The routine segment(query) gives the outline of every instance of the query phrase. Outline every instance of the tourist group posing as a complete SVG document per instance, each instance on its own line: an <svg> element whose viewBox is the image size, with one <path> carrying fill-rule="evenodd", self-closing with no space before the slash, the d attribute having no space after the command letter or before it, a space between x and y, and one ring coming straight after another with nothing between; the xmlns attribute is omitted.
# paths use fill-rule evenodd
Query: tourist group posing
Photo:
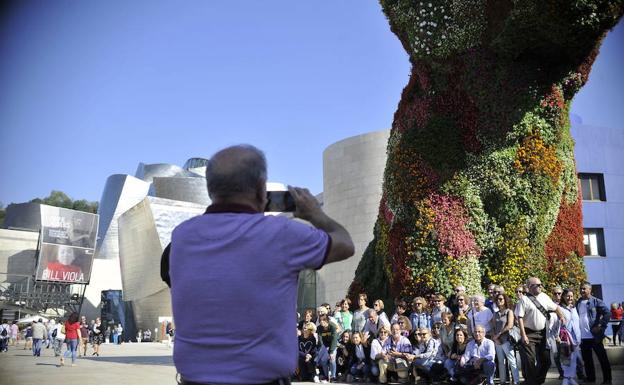
<svg viewBox="0 0 624 385"><path fill-rule="evenodd" d="M542 384L551 365L550 358L552 351L563 384L577 384L579 376L593 383L596 379L592 356L594 351L602 368L603 384L611 384L611 369L603 344L604 334L611 315L610 309L599 299L591 296L591 284L583 283L578 291L554 287L552 298L544 292L540 279L533 277L515 291L517 302L513 303L502 286L492 285L488 286L488 297L479 294L468 296L463 286L457 285L449 300L438 294L413 298L410 303L400 299L395 302L395 312L391 317L385 313L383 300L374 300L372 309L368 307L368 296L363 293L358 295L358 304L352 313L350 300L346 299L339 302L333 310L328 303L316 309L306 309L298 325L299 343L299 365L294 377L298 380L324 383L338 381L378 381L381 385L391 380L403 383L418 380L435 383L443 381L468 384L483 382L493 385L496 375L502 384L519 384L521 372L526 385Z"/></svg>

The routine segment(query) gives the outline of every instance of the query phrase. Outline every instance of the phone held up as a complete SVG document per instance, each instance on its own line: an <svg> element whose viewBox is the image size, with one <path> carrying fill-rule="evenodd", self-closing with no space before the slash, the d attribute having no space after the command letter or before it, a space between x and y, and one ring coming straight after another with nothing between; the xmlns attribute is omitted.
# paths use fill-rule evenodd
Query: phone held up
<svg viewBox="0 0 624 385"><path fill-rule="evenodd" d="M289 191L267 191L267 204L264 211L267 212L294 212L296 207L295 208L295 203L293 198Z"/></svg>

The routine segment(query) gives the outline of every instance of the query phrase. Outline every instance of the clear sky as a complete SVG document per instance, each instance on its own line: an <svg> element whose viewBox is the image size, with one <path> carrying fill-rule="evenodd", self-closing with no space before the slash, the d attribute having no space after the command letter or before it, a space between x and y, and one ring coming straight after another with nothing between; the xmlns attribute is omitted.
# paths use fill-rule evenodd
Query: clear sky
<svg viewBox="0 0 624 385"><path fill-rule="evenodd" d="M309 187L315 193L322 192L322 153L329 144L354 135L389 128L403 87L407 84L410 69L407 56L390 29L378 3L372 0L282 1L120 1L21 0L4 3L0 19L0 201L5 205L48 195L52 189L64 191L74 199L99 200L107 177L117 173L133 175L139 162L182 164L190 157L208 157L224 146L240 143L252 143L267 152L270 181ZM606 39L587 86L576 96L572 112L581 116L586 124L624 128L624 26L621 22Z"/></svg>

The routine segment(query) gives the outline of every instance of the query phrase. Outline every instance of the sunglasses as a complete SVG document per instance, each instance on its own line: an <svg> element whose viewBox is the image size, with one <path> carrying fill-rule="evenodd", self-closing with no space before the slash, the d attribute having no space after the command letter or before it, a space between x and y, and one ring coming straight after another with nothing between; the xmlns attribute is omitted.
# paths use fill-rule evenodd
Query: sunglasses
<svg viewBox="0 0 624 385"><path fill-rule="evenodd" d="M433 327L433 329L439 330L442 328L438 327Z"/></svg>
<svg viewBox="0 0 624 385"><path fill-rule="evenodd" d="M525 292L522 290L516 290L516 293L520 293L521 294Z"/></svg>
<svg viewBox="0 0 624 385"><path fill-rule="evenodd" d="M555 295L562 295L562 292L554 292Z"/></svg>
<svg viewBox="0 0 624 385"><path fill-rule="evenodd" d="M417 306L417 305L421 305L423 304L419 302L414 304Z"/></svg>
<svg viewBox="0 0 624 385"><path fill-rule="evenodd" d="M426 333L416 333L416 335L421 336L425 336L428 334Z"/></svg>
<svg viewBox="0 0 624 385"><path fill-rule="evenodd" d="M536 287L540 287L544 286L540 283L536 283L538 284L532 284L529 286Z"/></svg>
<svg viewBox="0 0 624 385"><path fill-rule="evenodd" d="M458 298L458 301L465 301L465 299L463 298Z"/></svg>
<svg viewBox="0 0 624 385"><path fill-rule="evenodd" d="M404 321L399 321L398 324L404 324Z"/></svg>
<svg viewBox="0 0 624 385"><path fill-rule="evenodd" d="M504 301L504 298L502 297L497 298L498 301Z"/></svg>
<svg viewBox="0 0 624 385"><path fill-rule="evenodd" d="M454 292L460 292L463 290L458 289L454 289Z"/></svg>
<svg viewBox="0 0 624 385"><path fill-rule="evenodd" d="M388 334L388 332L384 330L380 331L379 330L379 334Z"/></svg>

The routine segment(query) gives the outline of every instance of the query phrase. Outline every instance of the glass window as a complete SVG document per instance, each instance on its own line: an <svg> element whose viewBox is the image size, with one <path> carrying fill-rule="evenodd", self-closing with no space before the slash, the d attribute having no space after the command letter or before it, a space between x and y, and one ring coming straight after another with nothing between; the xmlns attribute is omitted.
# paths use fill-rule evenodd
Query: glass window
<svg viewBox="0 0 624 385"><path fill-rule="evenodd" d="M582 194L582 199L588 201L606 201L606 197L604 185L604 179L602 174L592 173L579 173L578 176L580 181Z"/></svg>
<svg viewBox="0 0 624 385"><path fill-rule="evenodd" d="M583 241L585 250L585 256L606 256L603 229L601 228L585 228L584 231Z"/></svg>

